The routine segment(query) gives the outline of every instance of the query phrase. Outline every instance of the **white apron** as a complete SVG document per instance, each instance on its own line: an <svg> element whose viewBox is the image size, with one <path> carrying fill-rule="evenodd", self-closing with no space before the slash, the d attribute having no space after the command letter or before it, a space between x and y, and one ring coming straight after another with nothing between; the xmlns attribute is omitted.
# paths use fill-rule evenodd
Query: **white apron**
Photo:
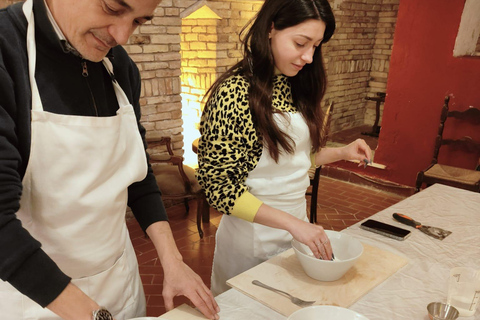
<svg viewBox="0 0 480 320"><path fill-rule="evenodd" d="M307 221L305 192L309 184L308 171L311 165L310 155L311 151L311 142L308 127L301 113L273 114L280 128L286 132L295 142L295 154L280 154L278 163L273 161L265 147L257 165L248 175L246 182L250 192L269 206L282 210L300 219ZM214 256L211 284L212 294L217 295L229 289L226 281L231 278L290 248L291 235L286 231L243 220L230 215L223 215L216 234L216 246Z"/></svg>
<svg viewBox="0 0 480 320"><path fill-rule="evenodd" d="M17 216L31 235L42 243L42 248L72 280L78 287L99 304L110 310L117 320L126 319L145 315L146 306L136 258L125 223L127 196L127 187L134 182L145 178L147 170L145 153L133 108L120 86L114 83L119 108L116 115L111 117L93 117L62 115L44 112L34 76L36 57L32 0L28 0L24 5L24 12L28 22L27 41L30 80L32 89L31 151L29 161L23 181L23 191ZM11 320L32 320L61 319L55 314L23 295L6 282L0 282L0 318ZM111 69L111 64L106 59L105 66Z"/></svg>

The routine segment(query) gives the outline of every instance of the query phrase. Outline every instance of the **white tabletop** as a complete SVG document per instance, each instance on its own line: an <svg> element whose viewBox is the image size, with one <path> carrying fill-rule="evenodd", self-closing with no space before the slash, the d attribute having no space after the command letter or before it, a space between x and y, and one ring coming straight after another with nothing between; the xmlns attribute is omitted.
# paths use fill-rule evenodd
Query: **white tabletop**
<svg viewBox="0 0 480 320"><path fill-rule="evenodd" d="M464 190L436 184L374 215L370 218L411 230L413 234L404 241L399 241L361 229L358 223L342 231L354 236L362 242L384 249L408 258L410 263L364 296L349 308L373 320L380 319L398 320L415 319L428 320L426 306L432 301L446 302L448 276L451 268L458 266L469 266L480 270L480 194ZM237 320L286 320L284 316L235 290L231 289L215 298L221 308L220 319ZM396 212L405 214L425 225L439 227L453 232L441 241L428 236L420 231L395 221L391 215ZM458 319L480 319L480 307L474 317L466 317Z"/></svg>

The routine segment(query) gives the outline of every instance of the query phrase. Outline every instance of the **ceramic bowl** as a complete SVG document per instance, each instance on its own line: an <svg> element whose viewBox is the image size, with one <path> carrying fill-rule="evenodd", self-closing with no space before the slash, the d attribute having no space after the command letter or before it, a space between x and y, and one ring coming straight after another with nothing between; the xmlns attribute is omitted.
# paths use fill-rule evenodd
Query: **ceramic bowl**
<svg viewBox="0 0 480 320"><path fill-rule="evenodd" d="M317 280L324 281L334 281L340 279L355 263L363 253L363 246L358 240L351 236L340 232L326 230L325 232L330 240L335 258L333 261L329 261L315 258L315 257L309 247L293 239L292 242L292 246L299 261L303 269L307 275Z"/></svg>
<svg viewBox="0 0 480 320"><path fill-rule="evenodd" d="M287 320L345 320L370 320L362 315L354 311L345 308L334 306L326 306L313 306L304 308L296 311L289 316Z"/></svg>
<svg viewBox="0 0 480 320"><path fill-rule="evenodd" d="M429 304L428 304L427 308L429 319L434 320L453 320L458 318L459 314L458 310L454 307L448 304L437 302L433 302Z"/></svg>

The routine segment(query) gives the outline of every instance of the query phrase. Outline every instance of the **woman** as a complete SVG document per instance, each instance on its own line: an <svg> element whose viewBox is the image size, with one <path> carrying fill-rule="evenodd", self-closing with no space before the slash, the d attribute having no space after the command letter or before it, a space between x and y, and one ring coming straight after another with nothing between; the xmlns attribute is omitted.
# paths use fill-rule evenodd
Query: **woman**
<svg viewBox="0 0 480 320"><path fill-rule="evenodd" d="M326 82L320 46L330 39L335 29L335 20L328 0L266 0L253 22L243 41L244 58L218 79L209 90L207 104L202 116L198 155L199 163L198 178L205 191L210 204L224 214L216 235L216 245L212 276L212 293L216 295L228 289L226 280L248 269L289 248L292 237L309 246L317 258L332 259L332 248L322 227L307 222L305 192L309 185L308 170L313 164L317 166L343 159L350 160L370 161L371 151L363 140L358 140L342 148L320 148L323 115L320 104L326 88Z"/></svg>

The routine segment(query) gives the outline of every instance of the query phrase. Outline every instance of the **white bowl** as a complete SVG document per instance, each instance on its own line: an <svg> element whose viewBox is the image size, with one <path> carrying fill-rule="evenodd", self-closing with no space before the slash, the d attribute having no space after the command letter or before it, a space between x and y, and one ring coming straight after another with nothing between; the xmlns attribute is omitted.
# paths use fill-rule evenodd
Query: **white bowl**
<svg viewBox="0 0 480 320"><path fill-rule="evenodd" d="M289 316L287 320L350 320L370 320L362 315L354 311L345 308L334 306L329 306L325 305L323 306L313 306L304 308L296 311Z"/></svg>
<svg viewBox="0 0 480 320"><path fill-rule="evenodd" d="M335 257L334 261L329 261L315 258L315 257L309 247L293 239L291 244L302 267L307 275L317 280L324 281L334 281L340 279L355 263L362 254L363 252L363 245L356 239L349 235L335 231L325 230L332 246L333 252Z"/></svg>

